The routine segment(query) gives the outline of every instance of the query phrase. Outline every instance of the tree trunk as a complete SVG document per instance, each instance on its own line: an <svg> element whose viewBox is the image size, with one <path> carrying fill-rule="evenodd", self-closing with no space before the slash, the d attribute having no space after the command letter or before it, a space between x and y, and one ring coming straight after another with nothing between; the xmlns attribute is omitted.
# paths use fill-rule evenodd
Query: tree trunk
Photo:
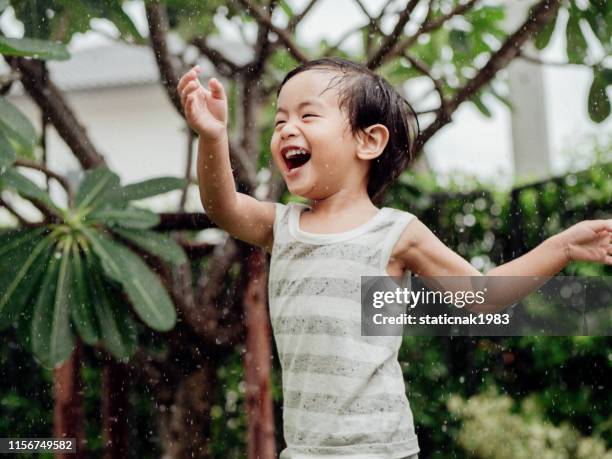
<svg viewBox="0 0 612 459"><path fill-rule="evenodd" d="M53 456L57 459L80 459L85 457L85 441L83 411L82 401L83 397L80 373L81 340L77 338L75 349L70 357L60 367L53 370L54 394L54 438L76 438L76 454L58 452Z"/></svg>
<svg viewBox="0 0 612 459"><path fill-rule="evenodd" d="M101 401L102 409L102 431L104 450L103 459L120 459L128 456L129 445L129 433L127 424L129 387L128 369L124 364L117 362L109 356L102 371Z"/></svg>
<svg viewBox="0 0 612 459"><path fill-rule="evenodd" d="M216 366L203 359L199 369L187 375L183 375L176 386L172 394L173 400L169 406L160 405L159 421L163 452L162 459L205 459L210 457L211 423L210 411L214 401Z"/></svg>
<svg viewBox="0 0 612 459"><path fill-rule="evenodd" d="M246 260L250 277L245 294L244 305L247 330L246 345L246 352L244 358L246 390L247 440L248 459L273 459L275 455L274 420L270 383L271 365L271 357L270 326L266 304L266 257L262 250L254 248Z"/></svg>

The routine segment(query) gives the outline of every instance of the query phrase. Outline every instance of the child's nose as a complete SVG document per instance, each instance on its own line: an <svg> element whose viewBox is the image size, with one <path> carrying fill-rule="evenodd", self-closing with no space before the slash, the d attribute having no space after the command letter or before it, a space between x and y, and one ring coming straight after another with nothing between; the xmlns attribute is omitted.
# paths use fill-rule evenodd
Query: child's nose
<svg viewBox="0 0 612 459"><path fill-rule="evenodd" d="M296 127L295 124L290 121L288 121L283 124L281 131L281 138L285 139L291 137L296 136L298 132Z"/></svg>

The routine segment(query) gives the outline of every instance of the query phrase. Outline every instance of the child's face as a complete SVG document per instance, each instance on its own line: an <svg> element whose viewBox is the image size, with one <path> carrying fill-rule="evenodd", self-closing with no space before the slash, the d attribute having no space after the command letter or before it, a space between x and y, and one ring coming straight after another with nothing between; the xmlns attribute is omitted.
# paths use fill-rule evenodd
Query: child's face
<svg viewBox="0 0 612 459"><path fill-rule="evenodd" d="M320 69L312 69L298 74L285 83L278 97L274 131L271 141L271 151L275 162L282 174L291 193L313 200L321 200L341 190L367 186L368 163L357 158L358 143L351 131L346 112L339 107L339 101L336 89L327 89L331 78L337 75L334 71Z"/></svg>

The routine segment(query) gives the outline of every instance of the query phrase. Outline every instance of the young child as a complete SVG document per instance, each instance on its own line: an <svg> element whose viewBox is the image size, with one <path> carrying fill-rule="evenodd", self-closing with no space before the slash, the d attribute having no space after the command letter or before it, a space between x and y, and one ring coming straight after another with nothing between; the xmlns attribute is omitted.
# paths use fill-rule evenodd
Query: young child
<svg viewBox="0 0 612 459"><path fill-rule="evenodd" d="M408 212L375 206L372 201L402 172L409 162L417 133L412 109L384 79L359 64L334 58L308 62L291 71L280 85L271 152L290 192L308 199L310 205L263 202L236 191L229 160L227 125L227 100L222 85L213 77L205 89L197 79L198 67L192 69L181 78L178 89L189 125L199 134L198 171L201 200L208 216L232 236L272 252L268 287L271 322L282 368L284 437L288 447L280 454L281 459L308 458L380 459L417 458L420 451L398 357L402 336L384 337L360 336L360 277L369 275L480 276L478 271L439 240L426 226ZM553 276L574 259L612 264L610 238L612 220L584 221L547 240L524 256L491 270L489 276Z"/></svg>

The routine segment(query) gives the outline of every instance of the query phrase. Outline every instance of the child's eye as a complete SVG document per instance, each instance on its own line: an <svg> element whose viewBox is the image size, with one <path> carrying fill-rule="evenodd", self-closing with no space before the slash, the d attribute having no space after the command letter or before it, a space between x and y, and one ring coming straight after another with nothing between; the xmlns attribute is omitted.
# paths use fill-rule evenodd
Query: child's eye
<svg viewBox="0 0 612 459"><path fill-rule="evenodd" d="M303 115L304 119L306 117L317 117L317 115L315 114L309 113L307 113Z"/></svg>
<svg viewBox="0 0 612 459"><path fill-rule="evenodd" d="M286 122L283 120L279 120L275 122L275 127L279 126L280 124Z"/></svg>

